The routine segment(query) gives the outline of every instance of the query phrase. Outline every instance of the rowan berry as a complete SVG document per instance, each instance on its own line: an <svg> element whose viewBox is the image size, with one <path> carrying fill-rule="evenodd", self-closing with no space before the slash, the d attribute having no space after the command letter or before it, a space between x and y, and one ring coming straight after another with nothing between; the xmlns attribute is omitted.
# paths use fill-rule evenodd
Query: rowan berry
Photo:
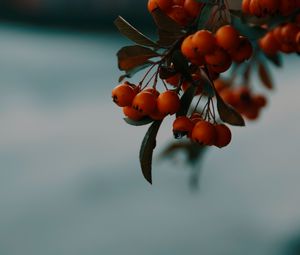
<svg viewBox="0 0 300 255"><path fill-rule="evenodd" d="M261 0L251 0L250 4L249 5L249 13L252 15L259 17L261 17L263 13L262 14L262 10L259 2Z"/></svg>
<svg viewBox="0 0 300 255"><path fill-rule="evenodd" d="M167 15L179 24L183 26L187 25L189 23L190 19L190 16L189 18L188 14L183 7L184 6L174 5L167 11Z"/></svg>
<svg viewBox="0 0 300 255"><path fill-rule="evenodd" d="M239 63L243 62L247 60L251 57L253 53L253 49L252 45L248 39L242 36L239 37L240 41L239 45L236 50L235 50L230 53L232 60L238 63Z"/></svg>
<svg viewBox="0 0 300 255"><path fill-rule="evenodd" d="M127 106L123 107L123 112L125 116L132 120L133 120L137 121L142 119L144 116L143 114L134 109L130 106Z"/></svg>
<svg viewBox="0 0 300 255"><path fill-rule="evenodd" d="M154 88L146 88L146 89L142 91L144 92L149 92L155 96L156 98L161 94Z"/></svg>
<svg viewBox="0 0 300 255"><path fill-rule="evenodd" d="M194 46L193 41L193 35L191 35L187 37L183 40L181 47L181 50L184 56L188 58L189 59L195 59L197 58L196 49Z"/></svg>
<svg viewBox="0 0 300 255"><path fill-rule="evenodd" d="M173 123L173 133L175 137L180 137L184 135L186 135L190 136L191 133L193 129L194 125L192 121L188 118L185 116L178 116Z"/></svg>
<svg viewBox="0 0 300 255"><path fill-rule="evenodd" d="M260 3L259 3L261 7L262 11L263 14L266 15L273 15L278 9L280 4L280 0L260 0Z"/></svg>
<svg viewBox="0 0 300 255"><path fill-rule="evenodd" d="M263 107L265 107L267 104L267 100L265 96L261 95L254 95L252 99L255 105L260 108Z"/></svg>
<svg viewBox="0 0 300 255"><path fill-rule="evenodd" d="M184 4L184 8L189 15L193 18L196 18L199 14L203 5L203 4L198 2L194 0L185 0Z"/></svg>
<svg viewBox="0 0 300 255"><path fill-rule="evenodd" d="M225 125L223 124L217 124L216 126L215 124L216 136L216 137L214 145L220 148L227 146L231 141L232 136L231 133L230 129Z"/></svg>
<svg viewBox="0 0 300 255"><path fill-rule="evenodd" d="M132 101L136 94L133 87L126 83L116 86L112 91L112 95L113 101L114 102L119 106L122 107L127 106L131 106Z"/></svg>
<svg viewBox="0 0 300 255"><path fill-rule="evenodd" d="M234 49L238 47L240 43L239 37L239 33L238 32L233 26L229 25L225 25L225 26L220 27L217 31L215 35L217 42L217 44L221 47L226 50L230 50Z"/></svg>
<svg viewBox="0 0 300 255"><path fill-rule="evenodd" d="M295 10L296 6L296 1L294 0L280 0L279 9L280 13L284 16L288 16L289 15Z"/></svg>
<svg viewBox="0 0 300 255"><path fill-rule="evenodd" d="M136 110L143 114L148 115L149 115L154 112L156 108L157 100L155 96L150 92L145 91L147 92L142 91L135 96L132 103L132 107Z"/></svg>
<svg viewBox="0 0 300 255"><path fill-rule="evenodd" d="M243 0L242 5L242 11L245 13L249 13L250 12L249 7L250 9L250 4L251 0Z"/></svg>
<svg viewBox="0 0 300 255"><path fill-rule="evenodd" d="M223 49L221 48L217 48L215 51L210 54L205 55L205 59L206 63L210 65L212 71L219 73L226 72L224 71L228 70L231 65L232 61L229 54Z"/></svg>
<svg viewBox="0 0 300 255"><path fill-rule="evenodd" d="M205 145L212 145L215 143L216 137L216 130L214 125L207 121L205 121L204 120L196 123L192 131L192 135L191 136L192 140L198 143Z"/></svg>
<svg viewBox="0 0 300 255"><path fill-rule="evenodd" d="M277 53L280 49L280 45L273 32L268 32L261 40L260 38L259 44L260 48L268 55L273 55Z"/></svg>
<svg viewBox="0 0 300 255"><path fill-rule="evenodd" d="M157 107L158 111L166 115L169 114L171 115L176 113L179 110L180 106L180 100L176 92L170 90L162 93L161 93L157 99Z"/></svg>
<svg viewBox="0 0 300 255"><path fill-rule="evenodd" d="M201 55L204 55L212 53L216 48L217 44L216 45L216 40L214 36L210 31L206 30L200 30L195 33L192 38L192 43L196 49L196 52Z"/></svg>

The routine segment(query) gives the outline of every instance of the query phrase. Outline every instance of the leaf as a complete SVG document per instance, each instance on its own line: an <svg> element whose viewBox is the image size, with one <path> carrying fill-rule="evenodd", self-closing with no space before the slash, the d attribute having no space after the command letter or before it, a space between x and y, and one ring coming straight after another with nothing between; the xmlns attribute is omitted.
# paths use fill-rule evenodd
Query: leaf
<svg viewBox="0 0 300 255"><path fill-rule="evenodd" d="M189 141L187 142L174 142L170 144L161 152L160 157L164 158L165 157L170 157L174 154L180 151L186 152L187 156L186 160L188 164L194 165L200 160L202 155L203 155L207 148L207 146L203 146L197 143L193 143Z"/></svg>
<svg viewBox="0 0 300 255"><path fill-rule="evenodd" d="M156 137L162 121L158 121L154 121L150 127L149 128L142 142L139 155L141 168L143 175L147 181L151 184L152 184L152 160L153 152L156 146Z"/></svg>
<svg viewBox="0 0 300 255"><path fill-rule="evenodd" d="M161 66L159 70L159 77L162 79L168 79L168 78L173 76L176 75L177 72L172 68L165 66Z"/></svg>
<svg viewBox="0 0 300 255"><path fill-rule="evenodd" d="M264 29L258 26L250 26L242 21L241 18L240 18L233 15L231 16L232 24L240 33L242 35L246 37L251 40L256 40L262 37L266 34L267 30Z"/></svg>
<svg viewBox="0 0 300 255"><path fill-rule="evenodd" d="M266 55L265 53L265 57L276 66L278 67L282 67L282 60L281 55L277 53L278 54L272 55Z"/></svg>
<svg viewBox="0 0 300 255"><path fill-rule="evenodd" d="M273 89L273 84L271 76L269 70L268 71L267 66L260 62L259 61L258 67L258 71L259 77L263 85L268 89Z"/></svg>
<svg viewBox="0 0 300 255"><path fill-rule="evenodd" d="M143 64L147 63L148 59L159 56L159 54L152 50L148 48L142 46L136 45L132 46L126 46L119 50L117 54L118 60L119 69L127 71Z"/></svg>
<svg viewBox="0 0 300 255"><path fill-rule="evenodd" d="M225 103L216 90L215 91L217 102L217 107L219 115L222 121L223 121L229 124L237 126L245 126L245 122L241 115L232 107L229 105Z"/></svg>
<svg viewBox="0 0 300 255"><path fill-rule="evenodd" d="M130 24L123 18L121 16L117 16L119 17L114 21L114 23L120 32L125 36L134 42L140 45L147 46L155 48L159 47L158 46L156 43L146 36L139 31Z"/></svg>
<svg viewBox="0 0 300 255"><path fill-rule="evenodd" d="M162 47L166 48L172 45L180 38L181 38L182 34L178 34L168 31L160 29L158 30L159 40L157 42L160 47Z"/></svg>
<svg viewBox="0 0 300 255"><path fill-rule="evenodd" d="M188 112L190 106L195 95L197 87L195 86L189 86L187 90L186 90L181 98L180 103L180 109L177 113L176 116L186 116Z"/></svg>
<svg viewBox="0 0 300 255"><path fill-rule="evenodd" d="M206 95L210 97L213 97L215 94L214 90L214 86L213 84L205 72L201 69L200 68L201 74L201 81L203 85L203 90Z"/></svg>
<svg viewBox="0 0 300 255"><path fill-rule="evenodd" d="M193 81L192 80L189 70L189 64L187 60L183 55L180 50L175 50L173 54L172 55L171 60L174 66L174 69L178 72L183 73L181 74L186 77L184 78L187 80Z"/></svg>
<svg viewBox="0 0 300 255"><path fill-rule="evenodd" d="M119 78L119 82L121 82L126 78L130 78L135 74L140 71L154 64L153 63L152 61L148 61L146 62L142 65L135 67L129 70L128 71L127 69L125 74L120 76Z"/></svg>
<svg viewBox="0 0 300 255"><path fill-rule="evenodd" d="M140 126L147 125L153 122L153 119L152 119L148 117L147 117L143 119L138 121L133 120L129 118L124 118L124 121L128 124L134 126Z"/></svg>
<svg viewBox="0 0 300 255"><path fill-rule="evenodd" d="M175 35L181 35L183 34L182 27L172 19L161 11L159 8L156 8L151 14L159 30L162 30L167 31L174 34Z"/></svg>

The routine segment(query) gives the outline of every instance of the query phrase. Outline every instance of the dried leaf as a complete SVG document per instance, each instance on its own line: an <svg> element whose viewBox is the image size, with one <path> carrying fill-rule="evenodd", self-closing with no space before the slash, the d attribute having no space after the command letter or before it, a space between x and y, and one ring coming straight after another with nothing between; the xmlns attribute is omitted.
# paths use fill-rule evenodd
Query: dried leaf
<svg viewBox="0 0 300 255"><path fill-rule="evenodd" d="M219 115L222 121L223 121L229 124L237 126L245 126L245 122L242 116L231 106L226 103L225 103L216 90L215 91L217 102L217 107Z"/></svg>
<svg viewBox="0 0 300 255"><path fill-rule="evenodd" d="M146 36L139 31L130 24L123 18L119 16L114 22L114 23L120 32L129 39L136 43L140 45L147 46L155 48L159 47L158 46L156 43Z"/></svg>
<svg viewBox="0 0 300 255"><path fill-rule="evenodd" d="M273 89L273 84L271 76L269 70L268 71L267 66L260 62L259 61L258 68L259 77L263 85L268 89Z"/></svg>
<svg viewBox="0 0 300 255"><path fill-rule="evenodd" d="M152 162L153 152L156 146L156 137L162 121L156 121L152 123L152 124L149 128L144 138L141 146L139 155L141 168L143 175L147 181L151 184L152 184Z"/></svg>
<svg viewBox="0 0 300 255"><path fill-rule="evenodd" d="M152 50L148 48L142 46L136 45L132 46L126 46L119 50L117 54L118 58L118 62L119 68L120 70L124 70L126 71L147 63L148 59L159 56L159 54Z"/></svg>

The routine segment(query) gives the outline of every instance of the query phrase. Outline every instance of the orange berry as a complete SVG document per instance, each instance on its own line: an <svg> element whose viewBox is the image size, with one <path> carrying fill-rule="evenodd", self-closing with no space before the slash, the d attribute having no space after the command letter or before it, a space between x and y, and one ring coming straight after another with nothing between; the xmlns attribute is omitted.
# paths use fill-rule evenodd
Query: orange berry
<svg viewBox="0 0 300 255"><path fill-rule="evenodd" d="M132 101L136 94L133 88L133 87L126 83L116 86L112 91L112 95L113 101L114 102L119 106L122 107L127 106L131 106Z"/></svg>
<svg viewBox="0 0 300 255"><path fill-rule="evenodd" d="M264 52L268 55L273 55L277 53L280 48L280 44L279 43L276 39L273 32L269 32L259 41L259 45Z"/></svg>
<svg viewBox="0 0 300 255"><path fill-rule="evenodd" d="M252 45L248 39L242 36L240 36L240 43L238 47L235 51L233 51L230 53L233 61L239 63L243 62L247 60L251 57L253 53L253 49Z"/></svg>
<svg viewBox="0 0 300 255"><path fill-rule="evenodd" d="M180 74L176 74L176 75L170 77L164 80L167 82L167 83L172 85L176 87L178 86L181 78L181 75Z"/></svg>
<svg viewBox="0 0 300 255"><path fill-rule="evenodd" d="M249 7L250 9L250 4L251 0L243 0L242 5L242 11L247 14L248 13L250 12Z"/></svg>
<svg viewBox="0 0 300 255"><path fill-rule="evenodd" d="M127 106L123 107L123 112L125 116L132 120L133 120L137 121L142 119L144 116L143 114L134 109L130 106Z"/></svg>
<svg viewBox="0 0 300 255"><path fill-rule="evenodd" d="M135 96L132 103L132 107L136 110L143 114L148 115L149 115L155 111L156 107L156 102L157 100L155 96L150 92L145 91L147 92L142 91Z"/></svg>
<svg viewBox="0 0 300 255"><path fill-rule="evenodd" d="M263 14L265 15L269 15L269 14L271 15L275 13L278 9L280 4L280 0L260 0L260 5L262 9Z"/></svg>
<svg viewBox="0 0 300 255"><path fill-rule="evenodd" d="M179 24L183 26L187 25L189 23L190 19L190 16L189 18L188 14L183 7L184 6L174 5L167 11L167 15Z"/></svg>
<svg viewBox="0 0 300 255"><path fill-rule="evenodd" d="M173 123L173 131L175 138L187 134L189 137L193 129L194 125L192 121L188 118L185 116L178 116Z"/></svg>
<svg viewBox="0 0 300 255"><path fill-rule="evenodd" d="M255 105L260 108L263 107L265 107L267 104L267 100L265 96L261 95L254 95L252 99Z"/></svg>
<svg viewBox="0 0 300 255"><path fill-rule="evenodd" d="M192 140L198 143L205 145L212 145L215 143L216 137L216 130L214 125L207 121L200 121L196 123L192 131L192 135L191 136Z"/></svg>
<svg viewBox="0 0 300 255"><path fill-rule="evenodd" d="M203 5L203 4L200 3L194 0L185 0L184 4L184 8L189 15L193 18L196 18L199 14Z"/></svg>
<svg viewBox="0 0 300 255"><path fill-rule="evenodd" d="M161 93L157 99L157 107L158 111L166 115L169 114L171 115L176 113L179 110L180 106L180 100L176 92L170 90L162 93Z"/></svg>
<svg viewBox="0 0 300 255"><path fill-rule="evenodd" d="M239 35L238 31L232 26L230 25L227 25L220 27L217 31L215 36L217 41L217 44L224 49L227 50L235 49L239 45L240 41L239 39Z"/></svg>
<svg viewBox="0 0 300 255"><path fill-rule="evenodd" d="M158 7L157 2L156 4L156 0L148 0L148 2L147 6L148 10L150 13Z"/></svg>
<svg viewBox="0 0 300 255"><path fill-rule="evenodd" d="M287 16L289 15L295 10L296 6L296 1L294 0L280 0L279 10L280 12L283 16Z"/></svg>
<svg viewBox="0 0 300 255"><path fill-rule="evenodd" d="M231 65L232 62L230 57L228 53L223 49L221 48L217 48L213 53L209 54L206 55L205 58L206 63L210 65L212 71L219 73L226 72L224 71L228 70Z"/></svg>
<svg viewBox="0 0 300 255"><path fill-rule="evenodd" d="M160 94L155 88L146 88L146 89L142 91L144 92L150 92L151 93L157 98Z"/></svg>
<svg viewBox="0 0 300 255"><path fill-rule="evenodd" d="M284 26L283 26L281 30L282 42L285 43L295 43L296 41L297 34L300 30L300 29L296 24L292 23L289 23Z"/></svg>
<svg viewBox="0 0 300 255"><path fill-rule="evenodd" d="M258 118L259 116L259 111L258 107L254 106L252 106L244 112L243 113L243 114L246 118L250 120L254 120Z"/></svg>
<svg viewBox="0 0 300 255"><path fill-rule="evenodd" d="M189 35L191 36L186 37L182 43L181 48L181 52L182 50L183 55L189 59L192 59L197 58L196 50L193 44L193 35Z"/></svg>
<svg viewBox="0 0 300 255"><path fill-rule="evenodd" d="M219 94L220 96L223 100L223 101L232 106L236 106L238 102L237 97L236 97L234 92L233 90L229 88L226 88L222 90Z"/></svg>
<svg viewBox="0 0 300 255"><path fill-rule="evenodd" d="M249 7L249 11L251 15L254 15L258 17L261 17L263 13L262 14L262 10L259 2L261 0L251 0Z"/></svg>
<svg viewBox="0 0 300 255"><path fill-rule="evenodd" d="M296 51L296 49L295 45L290 44L286 43L282 43L284 44L281 44L281 48L280 48L282 52L286 53L287 54L292 53Z"/></svg>
<svg viewBox="0 0 300 255"><path fill-rule="evenodd" d="M186 0L172 0L172 5L176 5L183 6L185 1Z"/></svg>
<svg viewBox="0 0 300 255"><path fill-rule="evenodd" d="M215 50L216 46L216 40L214 36L210 31L206 30L200 30L193 35L192 39L192 43L195 47L198 54L199 53L201 55L209 54L213 52Z"/></svg>
<svg viewBox="0 0 300 255"><path fill-rule="evenodd" d="M215 88L219 93L226 88L230 87L229 86L229 84L225 81L221 79L218 79L214 81L214 86Z"/></svg>
<svg viewBox="0 0 300 255"><path fill-rule="evenodd" d="M223 124L217 124L219 125L215 125L216 135L216 139L214 145L220 148L227 146L231 141L232 136L231 133L230 129L225 125Z"/></svg>
<svg viewBox="0 0 300 255"><path fill-rule="evenodd" d="M156 110L149 115L150 118L154 120L161 120L165 118L166 116L166 115L160 112L156 109Z"/></svg>
<svg viewBox="0 0 300 255"><path fill-rule="evenodd" d="M170 9L172 5L172 0L156 0L158 6L161 10L166 11Z"/></svg>

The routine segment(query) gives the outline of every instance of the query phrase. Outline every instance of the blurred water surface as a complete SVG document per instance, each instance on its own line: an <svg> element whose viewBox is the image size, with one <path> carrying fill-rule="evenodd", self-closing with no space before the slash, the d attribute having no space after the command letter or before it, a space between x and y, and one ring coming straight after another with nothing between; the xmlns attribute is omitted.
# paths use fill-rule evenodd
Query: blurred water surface
<svg viewBox="0 0 300 255"><path fill-rule="evenodd" d="M0 255L74 255L115 254L146 255L192 255L196 254L215 255L279 254L283 244L299 226L300 216L299 128L299 99L298 62L292 56L287 60L284 72L274 72L278 86L272 97L269 107L264 111L260 120L246 128L234 128L233 144L225 150L212 149L204 158L199 191L191 192L188 186L189 168L180 162L156 161L154 168L154 184L151 188L143 179L138 166L138 148L146 127L137 128L126 125L122 120L122 112L111 103L110 92L112 87L116 85L118 75L115 54L119 48L129 42L115 34L88 34L2 25L0 29L0 218ZM171 137L169 120L163 126L159 134L158 148L162 148Z"/></svg>

